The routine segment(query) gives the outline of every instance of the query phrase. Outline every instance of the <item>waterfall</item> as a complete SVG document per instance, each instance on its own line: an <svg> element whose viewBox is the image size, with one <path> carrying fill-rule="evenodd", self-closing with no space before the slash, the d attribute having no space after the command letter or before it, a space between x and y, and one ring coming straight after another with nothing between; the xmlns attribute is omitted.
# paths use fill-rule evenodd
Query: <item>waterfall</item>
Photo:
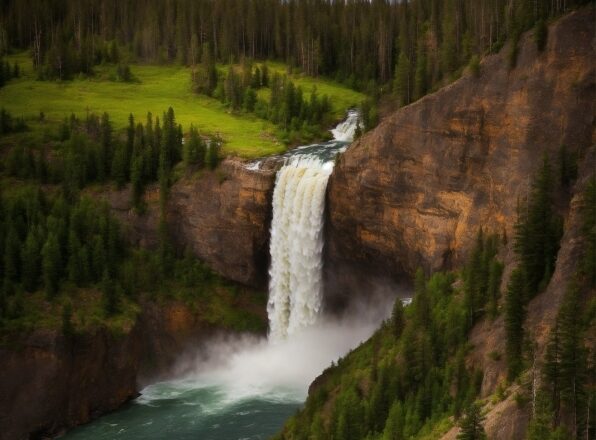
<svg viewBox="0 0 596 440"><path fill-rule="evenodd" d="M344 150L353 137L358 119L358 112L350 111L347 119L332 130L336 140L322 144L300 147L286 157L285 164L277 173L273 197L273 215L270 242L270 253L271 257L268 311L271 340L277 341L295 333L300 329L314 324L322 306L322 269L323 231L325 198L327 183L333 169L335 155Z"/></svg>
<svg viewBox="0 0 596 440"><path fill-rule="evenodd" d="M341 122L336 128L331 131L335 139L339 141L348 142L353 142L356 128L359 123L359 112L355 110L350 110L347 117L345 121Z"/></svg>

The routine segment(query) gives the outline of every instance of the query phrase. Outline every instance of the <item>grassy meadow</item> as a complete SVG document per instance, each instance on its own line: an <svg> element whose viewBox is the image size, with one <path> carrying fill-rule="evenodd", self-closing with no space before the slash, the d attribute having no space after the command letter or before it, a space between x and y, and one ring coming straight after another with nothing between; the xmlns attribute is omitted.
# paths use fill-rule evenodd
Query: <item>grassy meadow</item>
<svg viewBox="0 0 596 440"><path fill-rule="evenodd" d="M190 68L174 65L131 65L132 74L137 81L129 83L115 81L115 65L95 66L95 76L88 78L79 78L64 82L36 80L30 57L25 53L6 57L10 63L18 62L22 72L21 78L12 80L0 90L0 106L5 108L15 116L22 116L30 120L36 119L42 111L47 121L56 123L73 113L82 117L88 112L102 113L107 111L116 128L123 128L127 123L129 114L133 113L138 120L144 122L148 111L159 117L170 106L175 110L177 122L182 124L185 132L192 123L204 134L218 134L224 139L224 153L248 158L273 154L284 151L286 147L277 137L277 128L270 122L245 113L233 114L221 103L215 99L193 93L190 89ZM347 108L362 102L364 95L328 80L297 75L292 75L293 80L308 94L314 85L320 95L326 94L331 98L334 114L339 120ZM269 63L270 71L287 72L287 67L280 63ZM267 96L268 88L260 91L262 99Z"/></svg>

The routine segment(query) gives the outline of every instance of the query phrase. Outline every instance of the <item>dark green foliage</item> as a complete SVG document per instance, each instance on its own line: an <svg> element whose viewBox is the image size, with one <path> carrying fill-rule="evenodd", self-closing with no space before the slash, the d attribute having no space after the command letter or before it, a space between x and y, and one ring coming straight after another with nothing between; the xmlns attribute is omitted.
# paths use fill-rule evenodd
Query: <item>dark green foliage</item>
<svg viewBox="0 0 596 440"><path fill-rule="evenodd" d="M479 77L480 75L480 60L478 56L479 55L473 55L470 60L469 65L468 64L471 74L475 77Z"/></svg>
<svg viewBox="0 0 596 440"><path fill-rule="evenodd" d="M508 2L501 0L479 5L476 0L446 1L412 0L408 2L386 1L309 2L274 0L248 0L241 2L204 1L198 5L189 1L152 3L150 8L141 0L128 1L115 8L111 0L98 0L92 8L83 8L74 0L62 1L59 8L47 2L32 2L25 8L19 0L9 0L3 8L3 20L9 46L31 49L32 60L40 78L68 79L78 74L93 75L93 65L107 62L117 64L133 59L145 62L175 62L195 66L193 81L201 93L211 94L215 91L216 62L230 63L248 58L282 60L309 75L326 75L365 91L370 81L386 85L393 77L402 52L415 67L420 49L424 47L427 57L429 88L441 83L467 64L472 54L483 54L500 48L507 39L587 1L583 0L551 1L545 0ZM260 69L261 85L267 86L268 72ZM96 11L111 11L108 15Z"/></svg>
<svg viewBox="0 0 596 440"><path fill-rule="evenodd" d="M536 22L534 29L534 37L538 51L542 52L546 45L548 33L548 28L544 20L545 19L541 19Z"/></svg>
<svg viewBox="0 0 596 440"><path fill-rule="evenodd" d="M211 138L206 148L206 153L205 162L209 169L214 170L217 166L220 160L219 156L220 144L219 140L216 138Z"/></svg>
<svg viewBox="0 0 596 440"><path fill-rule="evenodd" d="M596 177L592 177L589 181L583 195L582 214L582 234L584 242L584 250L581 262L581 270L588 280L588 284L592 287L596 287Z"/></svg>
<svg viewBox="0 0 596 440"><path fill-rule="evenodd" d="M22 132L28 129L27 125L24 119L19 117L15 118L7 111L3 107L0 110L0 135L12 133Z"/></svg>
<svg viewBox="0 0 596 440"><path fill-rule="evenodd" d="M484 419L482 415L480 406L477 404L472 404L465 410L464 416L460 422L460 431L457 436L457 440L482 440L486 439L486 434L482 423Z"/></svg>
<svg viewBox="0 0 596 440"><path fill-rule="evenodd" d="M304 409L289 422L282 438L306 438L316 430L320 438L359 438L407 439L415 436L438 420L450 414L458 415L474 401L480 388L482 374L468 368L465 361L466 354L465 308L459 294L453 291L454 274L436 273L428 280L420 269L415 278L415 294L412 304L404 308L396 303L391 321L383 325L372 338L341 360L325 374L326 378L316 394L311 393ZM328 427L316 421L322 411L331 413ZM335 396L333 401L327 400L328 395Z"/></svg>
<svg viewBox="0 0 596 440"><path fill-rule="evenodd" d="M393 330L394 336L397 338L399 338L405 326L404 308L402 300L398 297L395 301L393 308L391 322Z"/></svg>
<svg viewBox="0 0 596 440"><path fill-rule="evenodd" d="M50 232L42 250L42 267L45 290L48 297L51 298L57 294L62 271L62 259L59 242L57 236Z"/></svg>
<svg viewBox="0 0 596 440"><path fill-rule="evenodd" d="M116 75L119 81L126 82L132 82L133 80L133 76L131 72L130 66L127 64L119 64L117 67L116 71Z"/></svg>
<svg viewBox="0 0 596 440"><path fill-rule="evenodd" d="M503 264L497 260L493 260L490 264L489 273L487 293L488 299L488 308L489 316L494 319L498 313L498 303L500 295L500 291L501 279L504 268Z"/></svg>
<svg viewBox="0 0 596 440"><path fill-rule="evenodd" d="M364 131L367 131L375 127L378 123L378 111L375 103L370 100L365 100L361 106L361 119L363 126Z"/></svg>
<svg viewBox="0 0 596 440"><path fill-rule="evenodd" d="M230 66L223 81L216 82L215 96L233 111L240 111L253 112L261 118L270 120L284 130L288 137L289 141L298 141L303 137L320 131L320 127L328 124L330 120L331 105L326 95L319 97L315 87L311 92L309 98L305 98L301 87L297 86L286 76L282 76L276 73L269 81L268 75L266 78L271 90L271 94L268 102L258 99L256 90L263 84L266 68L264 64L262 72L258 66L254 69L251 62L245 59L239 72L234 66ZM195 87L196 92L208 94L204 87Z"/></svg>
<svg viewBox="0 0 596 440"><path fill-rule="evenodd" d="M518 220L516 226L515 249L526 277L528 293L531 297L546 287L554 270L555 260L559 247L559 243L562 233L562 220L553 210L555 185L551 165L547 157L544 157L542 166L533 180L531 191L525 206L519 207Z"/></svg>
<svg viewBox="0 0 596 440"><path fill-rule="evenodd" d="M189 136L183 147L183 157L184 163L188 166L195 166L200 169L205 165L206 147L205 143L202 138L201 138L197 129L191 125Z"/></svg>
<svg viewBox="0 0 596 440"><path fill-rule="evenodd" d="M507 57L508 65L509 69L513 69L516 67L519 50L519 42L520 34L519 30L515 29L511 37L510 41L510 45L508 50Z"/></svg>
<svg viewBox="0 0 596 440"><path fill-rule="evenodd" d="M218 79L217 72L211 46L208 42L202 46L202 55L201 64L198 69L193 69L192 76L193 87L196 92L210 96L213 94L217 86Z"/></svg>
<svg viewBox="0 0 596 440"><path fill-rule="evenodd" d="M526 291L527 281L523 269L517 268L511 274L505 299L505 305L504 316L506 332L506 348L508 372L508 377L511 381L516 378L523 368L523 337L524 339L523 326L526 313L527 289Z"/></svg>
<svg viewBox="0 0 596 440"><path fill-rule="evenodd" d="M482 229L478 233L475 246L463 272L465 294L464 301L467 309L468 317L468 326L471 327L477 319L485 310L486 306L494 309L498 300L500 281L499 263L495 260L498 244L498 238L495 234L485 238ZM491 267L493 272L491 277Z"/></svg>
<svg viewBox="0 0 596 440"><path fill-rule="evenodd" d="M412 87L411 70L411 65L409 60L404 51L402 51L399 56L395 71L394 89L401 106L409 104L411 100Z"/></svg>

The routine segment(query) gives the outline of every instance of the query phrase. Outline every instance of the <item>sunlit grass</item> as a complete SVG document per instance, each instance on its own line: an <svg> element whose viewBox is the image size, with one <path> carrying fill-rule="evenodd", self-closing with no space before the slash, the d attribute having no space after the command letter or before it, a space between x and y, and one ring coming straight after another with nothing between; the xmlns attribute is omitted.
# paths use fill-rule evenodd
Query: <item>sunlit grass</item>
<svg viewBox="0 0 596 440"><path fill-rule="evenodd" d="M126 126L130 112L139 122L144 122L148 111L159 118L170 105L175 111L177 121L186 129L193 123L204 134L219 134L224 140L224 153L252 157L274 154L285 150L285 146L277 137L277 129L272 123L249 114L233 114L221 103L215 99L191 93L189 68L173 65L158 66L152 65L132 65L131 70L137 81L132 83L114 81L115 65L95 66L95 76L91 78L78 78L64 82L36 80L30 57L25 52L7 57L11 64L17 61L21 67L22 77L12 80L0 90L0 105L16 116L23 116L30 120L39 117L41 111L49 123L57 123L73 113L83 118L87 112L101 113L108 112L117 129ZM328 80L293 73L292 80L303 88L306 98L315 85L320 96L326 94L330 97L335 117L340 119L348 108L358 104L365 98L362 94ZM270 72L286 73L287 67L281 63L268 63ZM260 96L265 97L269 90L260 90Z"/></svg>

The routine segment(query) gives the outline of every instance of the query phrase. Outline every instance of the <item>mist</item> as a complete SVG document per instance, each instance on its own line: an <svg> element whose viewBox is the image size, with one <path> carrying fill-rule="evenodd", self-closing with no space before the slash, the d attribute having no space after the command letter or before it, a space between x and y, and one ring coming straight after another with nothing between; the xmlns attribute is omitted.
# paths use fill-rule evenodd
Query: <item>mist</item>
<svg viewBox="0 0 596 440"><path fill-rule="evenodd" d="M322 371L364 341L368 339L390 313L394 297L385 297L363 304L354 305L341 317L320 316L315 324L303 329L283 340L273 342L266 338L248 335L236 336L224 335L216 336L198 349L196 353L188 353L180 359L175 370L176 379L167 381L167 391L172 398L191 389L206 388L217 388L220 405L232 404L245 399L256 398L264 400L286 402L303 402L307 395L309 385ZM141 392L140 403L149 403L154 398L164 398L164 387L156 384L146 388Z"/></svg>

